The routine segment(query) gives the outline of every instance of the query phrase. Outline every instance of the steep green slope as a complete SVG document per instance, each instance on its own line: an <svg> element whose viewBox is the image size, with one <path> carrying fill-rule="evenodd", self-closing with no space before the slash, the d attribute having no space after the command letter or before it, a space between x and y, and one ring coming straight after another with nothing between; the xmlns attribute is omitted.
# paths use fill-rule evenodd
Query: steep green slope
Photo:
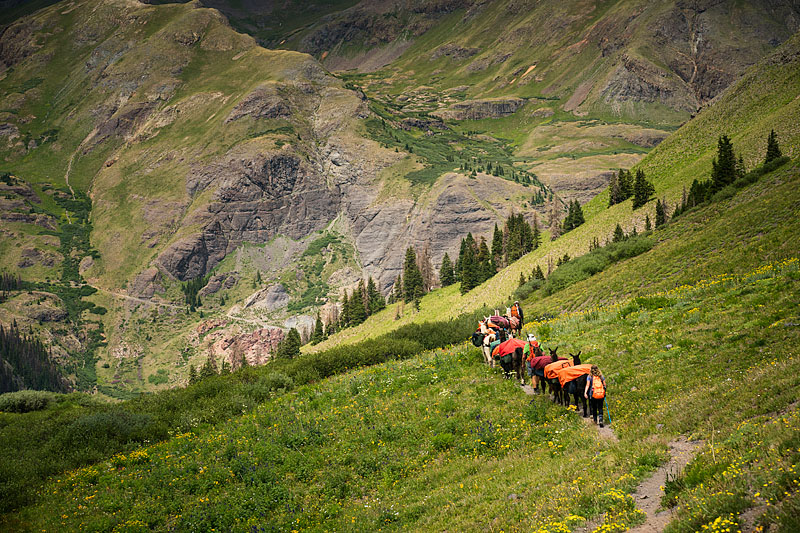
<svg viewBox="0 0 800 533"><path fill-rule="evenodd" d="M744 156L747 165L750 169L762 160L769 130L776 129L785 154L797 158L800 145L800 84L800 36L795 36L774 54L752 69L700 114L677 131L639 164L655 184L657 197L666 199L672 212L683 191L696 178L708 180L719 134L726 133L732 137L735 149ZM635 277L636 285L631 285L630 278L619 277L614 290L600 295L586 294L574 297L569 304L559 300L558 309L571 308L630 294L652 287L665 287L693 281L725 269L751 268L765 261L792 255L798 229L791 207L796 203L797 161L773 178L711 208L723 210L733 206L740 219L730 218L713 222L715 238L680 239L688 230L704 224L709 215L697 213L677 220L659 235L670 235L669 245L656 247L650 254L659 256L658 261L641 259L644 270ZM609 241L618 222L627 233L635 227L641 233L644 229L646 215L655 220L653 202L633 212L630 200L609 208L607 192L585 205L586 223L556 240L547 243L499 273L492 280L462 296L454 286L424 298L419 314L407 309L399 321L394 320L396 309L390 309L367 323L328 342L347 342L388 331L400 324L423 320L427 317L471 311L485 305L507 304L518 284L521 272L527 276L539 265L544 271L566 254L574 257L585 254L596 237L601 242ZM780 196L770 195L775 186L784 193ZM761 238L767 238L771 244L759 243ZM691 263L686 265L686 256L691 256Z"/></svg>
<svg viewBox="0 0 800 533"><path fill-rule="evenodd" d="M718 276L681 288L529 325L547 346L560 346L560 352L583 350L584 361L600 365L607 379L614 437L608 439L573 413L540 396L531 402L516 385L481 364L477 349L465 345L423 354L413 359L355 371L283 394L246 413L212 428L202 426L161 443L134 450L50 480L35 505L3 518L5 525L20 530L59 528L120 529L154 528L250 530L254 528L306 531L380 529L390 531L485 530L565 532L591 522L593 531L626 530L644 519L629 491L668 456L667 443L679 435L701 440L699 454L682 477L671 479L665 504L677 505L670 531L694 531L723 519L740 528L750 520L786 533L793 530L799 418L795 401L798 386L798 316L791 313L800 291L800 271L797 257L735 276ZM10 432L29 415L6 415ZM199 400L222 382L195 387ZM760 507L749 520L738 515L751 507Z"/></svg>

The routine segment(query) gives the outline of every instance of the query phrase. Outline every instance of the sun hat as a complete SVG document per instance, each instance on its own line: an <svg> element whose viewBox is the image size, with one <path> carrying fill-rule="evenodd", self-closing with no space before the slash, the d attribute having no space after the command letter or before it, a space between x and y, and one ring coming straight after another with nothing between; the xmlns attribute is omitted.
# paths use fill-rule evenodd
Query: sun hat
<svg viewBox="0 0 800 533"><path fill-rule="evenodd" d="M529 333L527 337L527 340L533 342L531 341L536 341L536 338L534 334L533 333Z"/></svg>

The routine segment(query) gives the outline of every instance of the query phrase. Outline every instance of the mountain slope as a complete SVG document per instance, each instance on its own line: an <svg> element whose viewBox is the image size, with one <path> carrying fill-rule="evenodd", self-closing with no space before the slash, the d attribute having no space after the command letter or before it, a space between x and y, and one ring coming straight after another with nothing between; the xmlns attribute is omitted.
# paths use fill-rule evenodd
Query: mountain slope
<svg viewBox="0 0 800 533"><path fill-rule="evenodd" d="M777 131L784 154L797 159L800 146L800 35L792 38L773 54L754 67L710 105L649 154L639 165L655 183L657 197L665 197L672 210L693 179L709 179L711 169L711 160L716 154L717 136L724 133L731 134L737 154L741 152L749 169L761 161L770 129ZM575 293L570 304L559 303L559 309L568 309L631 294L644 289L664 288L694 281L714 272L752 268L766 261L793 255L792 239L799 229L788 214L797 200L795 183L797 169L796 162L782 170L777 185L784 195L767 201L760 199L770 191L759 184L748 195L729 200L736 207L742 222L731 221L735 228L720 227L716 237L739 251L733 261L724 253L716 259L721 243L713 239L702 242L672 240L672 249L634 279L642 280L638 289L625 277L618 278L612 291L599 295ZM394 310L387 310L380 321L372 320L342 335L354 340L393 329L396 323L405 324L431 316L472 311L482 306L499 304L498 296L507 303L516 288L521 272L527 276L539 265L544 271L566 254L575 257L586 253L595 237L601 242L609 241L617 223L628 233L635 227L640 234L644 229L646 216L655 221L653 201L633 212L630 200L609 208L607 192L585 205L586 223L555 241L548 242L499 273L492 280L462 296L453 286L423 300L420 314L408 312L398 321L393 321ZM759 244L766 223L771 227L772 201L781 201L783 212L787 214L770 244ZM705 214L691 223L677 220L674 236L704 221ZM671 270L673 275L665 277L659 266L663 260ZM694 256L688 268L684 265L686 254ZM734 235L742 235L742 241L732 240ZM651 253L658 254L658 245Z"/></svg>
<svg viewBox="0 0 800 533"><path fill-rule="evenodd" d="M527 185L483 174L474 178L451 174L459 165L451 156L459 149L509 160L505 142L471 137L448 129L379 119L364 96L324 70L312 57L295 51L261 49L250 36L235 33L219 12L193 4L146 5L137 2L85 0L55 4L7 27L0 40L0 160L11 178L4 192L0 268L17 271L44 293L72 291L70 314L44 304L34 312L20 299L8 303L4 318L21 320L50 338L59 329L45 323L96 317L106 333L98 335L101 384L138 390L150 387L146 373L167 370L179 380L188 365L204 361L205 353L191 341L206 314L224 322L233 336L269 327L267 351L252 358L262 363L282 335L281 326L307 328L317 308L369 275L386 291L397 277L407 246L429 242L434 262L457 247L463 231L486 234L532 193ZM200 295L203 315L182 316L187 281L210 282ZM75 339L86 338L85 330L57 341L65 359L79 357ZM328 243L320 255L302 255L315 241ZM531 215L538 207L525 203L521 210ZM98 317L81 315L96 305Z"/></svg>

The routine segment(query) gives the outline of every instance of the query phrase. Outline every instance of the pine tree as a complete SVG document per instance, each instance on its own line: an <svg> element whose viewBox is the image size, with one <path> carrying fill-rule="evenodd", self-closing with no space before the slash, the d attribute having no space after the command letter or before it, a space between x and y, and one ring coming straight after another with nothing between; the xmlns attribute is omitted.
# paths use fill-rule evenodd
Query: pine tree
<svg viewBox="0 0 800 533"><path fill-rule="evenodd" d="M401 301L403 298L403 284L402 273L398 275L398 276L393 287L393 293L394 301L397 302Z"/></svg>
<svg viewBox="0 0 800 533"><path fill-rule="evenodd" d="M300 355L300 347L302 343L299 333L296 328L291 328L285 338L278 344L276 357L282 359L292 359Z"/></svg>
<svg viewBox="0 0 800 533"><path fill-rule="evenodd" d="M634 192L633 209L636 209L646 204L650 197L655 191L655 189L651 182L647 180L643 171L639 169L636 174L634 185Z"/></svg>
<svg viewBox="0 0 800 533"><path fill-rule="evenodd" d="M630 170L626 170L620 169L617 180L619 189L619 204L634 195L634 181L633 176Z"/></svg>
<svg viewBox="0 0 800 533"><path fill-rule="evenodd" d="M351 308L349 296L346 288L344 291L342 303L342 309L339 322L341 328L346 327L350 324L351 320Z"/></svg>
<svg viewBox="0 0 800 533"><path fill-rule="evenodd" d="M224 375L232 373L231 372L231 366L228 362L227 360L223 359L223 361L220 368L220 375Z"/></svg>
<svg viewBox="0 0 800 533"><path fill-rule="evenodd" d="M354 291L350 299L350 325L357 325L362 323L366 320L367 314L364 304L364 289L363 280L359 280L358 286Z"/></svg>
<svg viewBox="0 0 800 533"><path fill-rule="evenodd" d="M666 224L666 215L665 208L660 199L658 199L656 203L655 212L655 227L658 228Z"/></svg>
<svg viewBox="0 0 800 533"><path fill-rule="evenodd" d="M645 231L648 232L652 230L651 219L650 221L649 214L646 215L645 226Z"/></svg>
<svg viewBox="0 0 800 533"><path fill-rule="evenodd" d="M244 354L241 354L241 358L240 359L238 368L241 369L249 366L249 364Z"/></svg>
<svg viewBox="0 0 800 533"><path fill-rule="evenodd" d="M521 286L525 284L527 282L525 277L524 272L520 272L519 286Z"/></svg>
<svg viewBox="0 0 800 533"><path fill-rule="evenodd" d="M478 285L479 274L477 260L477 246L471 232L467 237L462 240L462 254L460 254L460 267L461 293L463 294L467 292Z"/></svg>
<svg viewBox="0 0 800 533"><path fill-rule="evenodd" d="M440 270L440 282L442 287L446 287L455 283L455 277L452 263L447 253L445 253Z"/></svg>
<svg viewBox="0 0 800 533"><path fill-rule="evenodd" d="M544 280L545 278L544 274L540 265L537 265L533 276L535 279Z"/></svg>
<svg viewBox="0 0 800 533"><path fill-rule="evenodd" d="M189 371L188 383L191 385L196 383L200 380L199 379L197 372L193 364L190 364Z"/></svg>
<svg viewBox="0 0 800 533"><path fill-rule="evenodd" d="M215 357L210 352L206 361L200 370L199 375L199 380L202 380L206 378L218 374Z"/></svg>
<svg viewBox="0 0 800 533"><path fill-rule="evenodd" d="M324 331L320 313L317 313L316 317L315 326L311 338L311 344L313 345L317 344L323 340L324 336Z"/></svg>
<svg viewBox="0 0 800 533"><path fill-rule="evenodd" d="M564 221L563 228L565 232L575 229L585 221L581 206L577 199L570 202L568 214Z"/></svg>
<svg viewBox="0 0 800 533"><path fill-rule="evenodd" d="M769 163L774 160L782 157L782 153L779 147L776 134L774 130L772 130L768 137L766 154L764 164Z"/></svg>
<svg viewBox="0 0 800 533"><path fill-rule="evenodd" d="M413 247L408 247L406 253L403 272L403 287L404 301L409 302L414 301L418 294L424 294L422 277L416 262L416 256Z"/></svg>
<svg viewBox="0 0 800 533"><path fill-rule="evenodd" d="M615 228L612 239L612 242L620 242L624 240L625 238L625 234L621 227L619 223L618 223Z"/></svg>
<svg viewBox="0 0 800 533"><path fill-rule="evenodd" d="M538 215L534 212L534 221L532 237L532 249L538 249L541 243L541 232L539 228Z"/></svg>
<svg viewBox="0 0 800 533"><path fill-rule="evenodd" d="M620 192L618 179L615 173L611 178L609 184L609 207L614 205L620 203L621 194ZM622 172L622 169L619 170Z"/></svg>
<svg viewBox="0 0 800 533"><path fill-rule="evenodd" d="M367 290L367 297L369 305L368 312L369 314L373 314L383 310L386 306L386 301L378 289L375 282L371 276L368 279Z"/></svg>
<svg viewBox="0 0 800 533"><path fill-rule="evenodd" d="M726 135L722 135L718 141L718 149L717 158L712 161L712 191L716 192L735 181L736 177L736 159L731 141Z"/></svg>
<svg viewBox="0 0 800 533"><path fill-rule="evenodd" d="M491 250L491 256L494 270L498 271L507 265L504 264L503 237L503 231L502 233L495 222Z"/></svg>

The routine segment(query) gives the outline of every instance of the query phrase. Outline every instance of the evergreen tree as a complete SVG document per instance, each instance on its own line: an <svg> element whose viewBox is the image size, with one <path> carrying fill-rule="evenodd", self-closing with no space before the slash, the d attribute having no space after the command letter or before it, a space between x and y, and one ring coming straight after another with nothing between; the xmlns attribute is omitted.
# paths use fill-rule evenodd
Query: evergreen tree
<svg viewBox="0 0 800 533"><path fill-rule="evenodd" d="M285 338L278 344L276 357L282 359L292 359L300 355L300 349L302 342L299 333L296 328L291 328Z"/></svg>
<svg viewBox="0 0 800 533"><path fill-rule="evenodd" d="M349 326L351 322L351 307L349 295L345 288L344 292L342 304L342 309L339 322L341 328Z"/></svg>
<svg viewBox="0 0 800 533"><path fill-rule="evenodd" d="M503 237L503 232L498 227L496 223L495 223L492 242L491 254L494 271L498 271L507 265L504 264Z"/></svg>
<svg viewBox="0 0 800 533"><path fill-rule="evenodd" d="M651 182L647 180L643 171L639 169L636 174L634 185L634 192L633 209L636 209L646 204L650 197L655 191L655 189Z"/></svg>
<svg viewBox="0 0 800 533"><path fill-rule="evenodd" d="M368 279L367 289L368 311L369 314L377 313L386 307L386 301L378 289L375 282L371 276Z"/></svg>
<svg viewBox="0 0 800 533"><path fill-rule="evenodd" d="M227 360L223 359L223 361L220 368L220 375L224 375L232 373L231 372L231 366L228 362Z"/></svg>
<svg viewBox="0 0 800 533"><path fill-rule="evenodd" d="M774 160L782 157L782 153L779 147L776 134L774 130L772 130L768 137L766 154L764 164L769 163Z"/></svg>
<svg viewBox="0 0 800 533"><path fill-rule="evenodd" d="M650 221L649 214L646 215L645 226L645 231L648 232L652 230L651 219Z"/></svg>
<svg viewBox="0 0 800 533"><path fill-rule="evenodd" d="M311 337L311 341L312 345L317 344L323 340L324 336L324 330L322 321L319 311L316 316L315 326Z"/></svg>
<svg viewBox="0 0 800 533"><path fill-rule="evenodd" d="M479 273L477 261L477 246L471 233L462 241L462 249L463 253L460 259L461 272L460 270L461 288L460 288L462 295L478 285Z"/></svg>
<svg viewBox="0 0 800 533"><path fill-rule="evenodd" d="M634 179L630 170L626 170L620 169L618 177L619 197L619 204L634 195Z"/></svg>
<svg viewBox="0 0 800 533"><path fill-rule="evenodd" d="M618 179L615 173L611 178L609 184L609 207L614 205L620 203L621 195L619 187ZM619 170L622 172L622 169Z"/></svg>
<svg viewBox="0 0 800 533"><path fill-rule="evenodd" d="M413 247L408 247L406 253L403 272L403 291L405 302L412 302L418 296L424 295L423 286L423 280L416 262L416 256Z"/></svg>
<svg viewBox="0 0 800 533"><path fill-rule="evenodd" d="M619 223L618 223L615 228L612 239L612 242L620 242L624 240L625 238L625 234L621 227Z"/></svg>
<svg viewBox="0 0 800 533"><path fill-rule="evenodd" d="M546 279L540 265L537 265L536 269L534 270L533 277L536 279L542 280Z"/></svg>
<svg viewBox="0 0 800 533"><path fill-rule="evenodd" d="M479 283L482 283L490 278L494 275L492 264L491 255L485 238L481 237L480 245L478 246L477 261L478 265Z"/></svg>
<svg viewBox="0 0 800 533"><path fill-rule="evenodd" d="M534 214L534 222L532 236L532 249L538 249L541 243L541 233L538 222L538 215Z"/></svg>
<svg viewBox="0 0 800 533"><path fill-rule="evenodd" d="M249 366L249 364L244 354L241 354L241 357L239 363L239 367L237 368L241 369Z"/></svg>
<svg viewBox="0 0 800 533"><path fill-rule="evenodd" d="M581 206L577 200L570 201L568 214L564 221L563 228L565 233L575 228L584 223L585 221Z"/></svg>
<svg viewBox="0 0 800 533"><path fill-rule="evenodd" d="M199 380L202 380L208 377L218 374L217 366L215 358L210 352L206 361L200 370L199 375Z"/></svg>
<svg viewBox="0 0 800 533"><path fill-rule="evenodd" d="M519 286L521 286L525 284L527 282L525 277L524 272L520 272Z"/></svg>
<svg viewBox="0 0 800 533"><path fill-rule="evenodd" d="M395 302L400 302L403 298L403 283L402 274L399 274L395 282L393 289L393 297Z"/></svg>
<svg viewBox="0 0 800 533"><path fill-rule="evenodd" d="M735 181L736 177L736 159L731 141L726 135L722 135L718 140L718 149L717 158L712 161L712 192L716 192Z"/></svg>
<svg viewBox="0 0 800 533"><path fill-rule="evenodd" d="M364 303L365 290L364 287L363 280L359 280L358 286L354 291L350 299L350 307L351 311L350 320L351 325L357 325L362 323L366 320L367 312Z"/></svg>
<svg viewBox="0 0 800 533"><path fill-rule="evenodd" d="M197 372L193 364L190 364L189 371L188 383L191 385L196 383L200 380L199 379Z"/></svg>
<svg viewBox="0 0 800 533"><path fill-rule="evenodd" d="M446 287L455 283L455 277L452 263L447 253L445 253L442 262L440 270L440 280L442 287Z"/></svg>
<svg viewBox="0 0 800 533"><path fill-rule="evenodd" d="M658 199L656 203L655 212L655 227L658 228L666 224L666 220L667 218L665 208L660 199Z"/></svg>

